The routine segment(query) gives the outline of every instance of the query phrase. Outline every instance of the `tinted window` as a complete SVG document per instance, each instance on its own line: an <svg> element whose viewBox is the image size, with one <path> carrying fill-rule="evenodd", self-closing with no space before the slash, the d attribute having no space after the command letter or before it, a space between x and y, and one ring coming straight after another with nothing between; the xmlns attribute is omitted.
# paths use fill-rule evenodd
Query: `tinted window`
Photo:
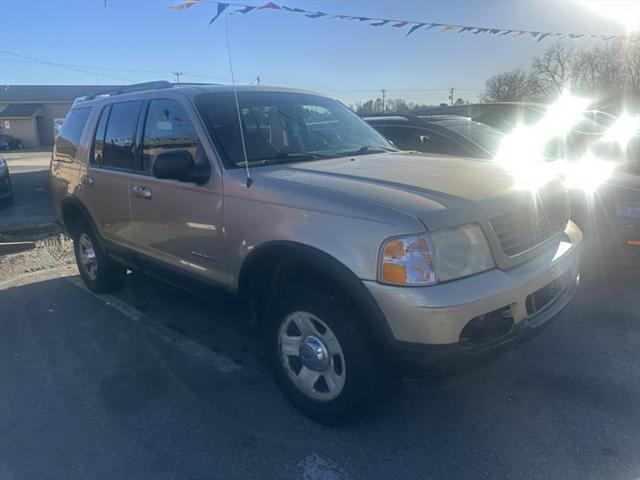
<svg viewBox="0 0 640 480"><path fill-rule="evenodd" d="M145 125L143 147L143 172L153 172L153 162L156 156L163 151L177 149L189 151L194 159L198 142L196 131L183 107L176 100L154 100L150 102Z"/></svg>
<svg viewBox="0 0 640 480"><path fill-rule="evenodd" d="M390 148L389 143L346 107L335 100L320 96L297 93L251 92L239 92L238 97L246 152L250 165L255 166L281 162L307 161L321 158L334 157L350 154L367 154ZM205 121L205 125L228 166L233 167L243 166L243 146L238 119L238 113L232 93L203 94L195 101Z"/></svg>
<svg viewBox="0 0 640 480"><path fill-rule="evenodd" d="M93 153L91 157L91 163L101 166L103 160L104 142L107 122L109 115L111 107L107 105L102 111L100 117L97 128L95 134L93 145Z"/></svg>
<svg viewBox="0 0 640 480"><path fill-rule="evenodd" d="M80 139L90 113L91 109L88 107L74 109L69 112L64 122L59 135L56 140L56 145L55 149L57 155L66 156L70 158L74 158L80 141Z"/></svg>
<svg viewBox="0 0 640 480"><path fill-rule="evenodd" d="M107 124L104 146L102 165L106 167L125 169L131 169L134 163L134 149L136 129L141 105L140 101L116 103L111 105L111 110Z"/></svg>
<svg viewBox="0 0 640 480"><path fill-rule="evenodd" d="M430 129L410 127L390 126L381 126L375 128L398 147L403 150L414 150L422 152L466 156L468 152L454 140Z"/></svg>
<svg viewBox="0 0 640 480"><path fill-rule="evenodd" d="M491 156L495 156L505 136L502 132L487 125L478 122L463 120L445 120L438 122L438 125L451 130L464 137L471 143L478 147Z"/></svg>

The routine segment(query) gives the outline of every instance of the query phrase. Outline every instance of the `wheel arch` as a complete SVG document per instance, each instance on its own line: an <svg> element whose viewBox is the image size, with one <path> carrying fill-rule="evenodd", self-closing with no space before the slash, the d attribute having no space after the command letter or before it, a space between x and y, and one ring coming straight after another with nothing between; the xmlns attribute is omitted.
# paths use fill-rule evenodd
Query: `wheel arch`
<svg viewBox="0 0 640 480"><path fill-rule="evenodd" d="M342 298L349 301L366 328L379 343L388 343L393 337L385 318L377 303L361 280L354 272L333 256L312 246L292 241L272 241L261 245L252 250L243 263L239 277L238 292L242 297L251 301L257 317L260 318L264 310L268 296L276 294L283 283L302 277L307 281L321 281ZM268 279L264 282L258 282L260 278Z"/></svg>

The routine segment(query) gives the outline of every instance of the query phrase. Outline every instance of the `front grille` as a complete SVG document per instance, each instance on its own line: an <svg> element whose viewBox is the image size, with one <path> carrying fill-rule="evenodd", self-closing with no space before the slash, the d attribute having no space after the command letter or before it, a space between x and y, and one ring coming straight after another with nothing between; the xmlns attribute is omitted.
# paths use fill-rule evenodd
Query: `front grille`
<svg viewBox="0 0 640 480"><path fill-rule="evenodd" d="M506 255L515 256L542 244L564 230L568 219L568 212L566 196L562 193L549 193L540 191L523 202L519 207L514 210L491 219L491 224Z"/></svg>
<svg viewBox="0 0 640 480"><path fill-rule="evenodd" d="M5 193L9 191L9 184L8 175L0 175L0 193Z"/></svg>

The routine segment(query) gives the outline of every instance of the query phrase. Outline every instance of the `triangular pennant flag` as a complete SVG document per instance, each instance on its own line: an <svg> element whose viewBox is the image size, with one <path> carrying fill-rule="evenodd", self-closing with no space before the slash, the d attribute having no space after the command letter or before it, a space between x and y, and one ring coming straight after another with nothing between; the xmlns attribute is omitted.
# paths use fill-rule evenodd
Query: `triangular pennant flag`
<svg viewBox="0 0 640 480"><path fill-rule="evenodd" d="M584 36L584 34L569 34L569 37L573 39L578 38L580 38Z"/></svg>
<svg viewBox="0 0 640 480"><path fill-rule="evenodd" d="M371 20L371 18L367 17L350 17L351 20L355 20L362 21L362 22Z"/></svg>
<svg viewBox="0 0 640 480"><path fill-rule="evenodd" d="M462 33L473 30L474 27L463 26L458 32L458 33Z"/></svg>
<svg viewBox="0 0 640 480"><path fill-rule="evenodd" d="M497 29L492 29L488 32L491 34L495 35L502 31L503 30Z"/></svg>
<svg viewBox="0 0 640 480"><path fill-rule="evenodd" d="M321 12L318 12L314 13L306 14L305 16L309 18L318 18L324 16L325 16L328 14Z"/></svg>
<svg viewBox="0 0 640 480"><path fill-rule="evenodd" d="M526 33L528 32L524 31L516 31L514 35L515 36L520 36L525 34Z"/></svg>
<svg viewBox="0 0 640 480"><path fill-rule="evenodd" d="M440 33L444 33L450 31L454 29L459 28L459 26L453 25L447 25L440 29Z"/></svg>
<svg viewBox="0 0 640 480"><path fill-rule="evenodd" d="M476 35L480 33L485 33L490 30L487 28L476 28L473 34Z"/></svg>
<svg viewBox="0 0 640 480"><path fill-rule="evenodd" d="M548 36L552 34L549 33L544 33L542 34L538 37L537 42L539 42L541 41Z"/></svg>
<svg viewBox="0 0 640 480"><path fill-rule="evenodd" d="M332 19L336 19L343 20L351 18L351 16L347 15L334 15L330 18Z"/></svg>
<svg viewBox="0 0 640 480"><path fill-rule="evenodd" d="M183 11L186 10L194 5L195 5L198 0L188 0L182 4L178 4L169 6L170 9Z"/></svg>
<svg viewBox="0 0 640 480"><path fill-rule="evenodd" d="M210 20L208 25L210 25L215 22L215 21L226 9L229 5L228 3L223 3L219 2L217 5L217 14Z"/></svg>
<svg viewBox="0 0 640 480"><path fill-rule="evenodd" d="M376 27L385 25L391 21L389 20L381 20L381 21L374 23L369 24Z"/></svg>
<svg viewBox="0 0 640 480"><path fill-rule="evenodd" d="M408 24L410 22L402 21L400 22L398 22L392 25L392 27L398 28L402 28Z"/></svg>
<svg viewBox="0 0 640 480"><path fill-rule="evenodd" d="M269 2L259 7L256 8L258 9L268 9L281 10L281 7L278 5L272 2Z"/></svg>
<svg viewBox="0 0 640 480"><path fill-rule="evenodd" d="M407 34L407 36L411 35L413 33L417 30L425 26L427 24L423 23L418 23L420 24L413 25Z"/></svg>
<svg viewBox="0 0 640 480"><path fill-rule="evenodd" d="M287 11L295 13L309 13L305 10L300 8L294 8L281 5L281 8Z"/></svg>
<svg viewBox="0 0 640 480"><path fill-rule="evenodd" d="M497 36L503 36L513 32L513 30L506 30L504 31Z"/></svg>
<svg viewBox="0 0 640 480"><path fill-rule="evenodd" d="M258 7L252 6L246 6L242 8L231 13L239 13L246 14L257 8Z"/></svg>
<svg viewBox="0 0 640 480"><path fill-rule="evenodd" d="M428 24L428 25L426 29L428 30L435 27L443 26L442 24L436 23L432 23Z"/></svg>
<svg viewBox="0 0 640 480"><path fill-rule="evenodd" d="M541 32L529 32L532 37L535 38L539 35L540 35Z"/></svg>

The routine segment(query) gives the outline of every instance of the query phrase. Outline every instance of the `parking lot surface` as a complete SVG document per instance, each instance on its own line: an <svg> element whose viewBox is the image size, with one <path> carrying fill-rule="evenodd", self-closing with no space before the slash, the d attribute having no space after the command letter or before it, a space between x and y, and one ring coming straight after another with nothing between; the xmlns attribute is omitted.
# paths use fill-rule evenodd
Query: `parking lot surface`
<svg viewBox="0 0 640 480"><path fill-rule="evenodd" d="M62 254L70 245L61 237L40 242L35 250L0 259L0 271L12 273L0 279L0 453L0 478L15 479L181 479L362 479L366 478L607 479L637 479L640 475L640 355L640 308L638 272L626 271L587 273L574 302L538 336L492 363L459 374L395 382L387 400L371 415L343 429L320 426L295 411L279 393L263 360L259 339L240 305L225 303L214 294L204 299L138 273L129 275L126 287L116 295L97 296L84 289L69 255Z"/></svg>
<svg viewBox="0 0 640 480"><path fill-rule="evenodd" d="M48 170L51 155L51 151L46 149L40 149L33 151L25 151L2 153L9 166L15 198L11 205L0 204L0 233L52 225L55 221L55 214L51 199L49 184L49 174Z"/></svg>

